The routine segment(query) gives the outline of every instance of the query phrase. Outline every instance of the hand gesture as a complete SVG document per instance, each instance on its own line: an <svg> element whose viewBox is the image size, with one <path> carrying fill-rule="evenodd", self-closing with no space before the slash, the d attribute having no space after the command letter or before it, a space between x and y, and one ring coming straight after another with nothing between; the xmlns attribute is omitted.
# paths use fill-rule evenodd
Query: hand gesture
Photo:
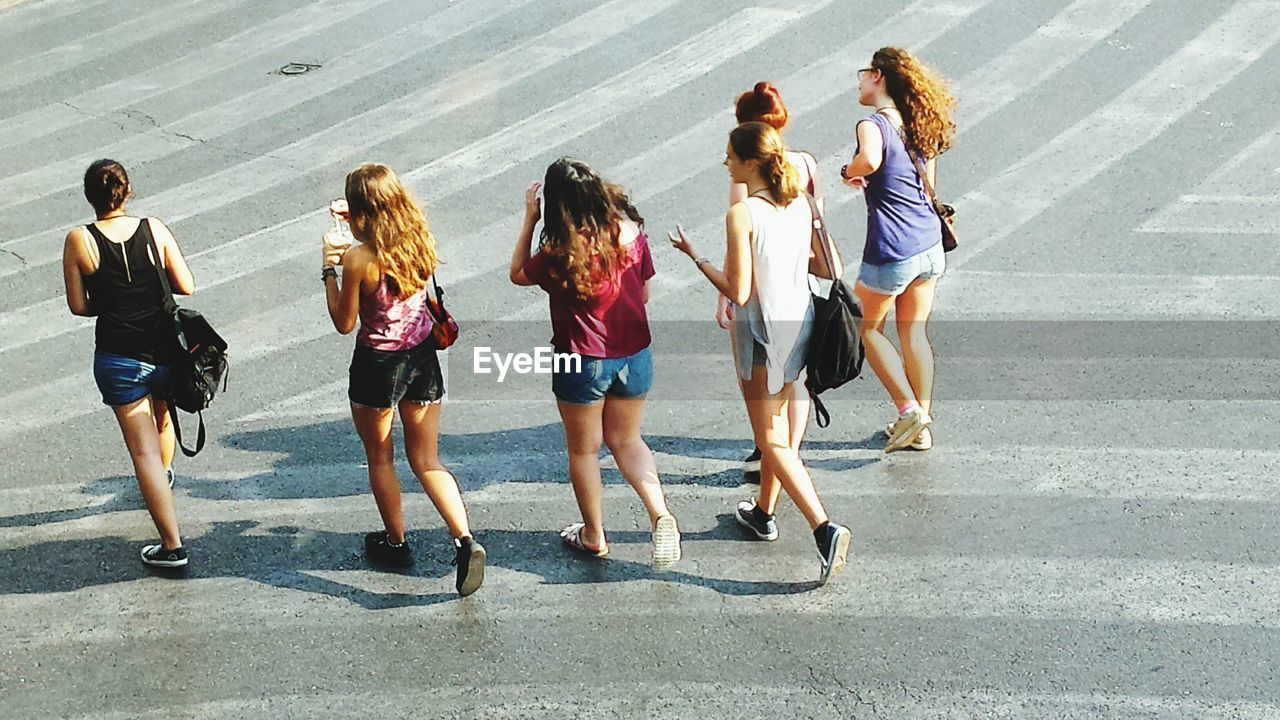
<svg viewBox="0 0 1280 720"><path fill-rule="evenodd" d="M734 317L734 312L732 303L723 294L719 294L717 302L715 317L720 328L728 330Z"/></svg>
<svg viewBox="0 0 1280 720"><path fill-rule="evenodd" d="M668 239L673 247L692 259L697 257L695 251L682 226L677 225L676 234L668 232Z"/></svg>
<svg viewBox="0 0 1280 720"><path fill-rule="evenodd" d="M534 181L526 190L525 195L525 216L526 222L535 223L541 221L542 213L539 194L541 187L541 182Z"/></svg>

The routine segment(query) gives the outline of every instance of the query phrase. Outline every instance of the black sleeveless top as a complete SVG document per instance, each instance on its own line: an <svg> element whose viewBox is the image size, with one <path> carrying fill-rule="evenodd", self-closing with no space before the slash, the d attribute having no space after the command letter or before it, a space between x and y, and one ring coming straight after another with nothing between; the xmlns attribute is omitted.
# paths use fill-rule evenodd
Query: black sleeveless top
<svg viewBox="0 0 1280 720"><path fill-rule="evenodd" d="M120 355L155 364L171 363L174 349L172 320L163 310L162 289L151 251L153 241L148 220L143 218L132 236L123 243L111 242L93 223L86 226L96 243L100 260L97 270L84 278L90 299L98 313L95 332L96 350Z"/></svg>

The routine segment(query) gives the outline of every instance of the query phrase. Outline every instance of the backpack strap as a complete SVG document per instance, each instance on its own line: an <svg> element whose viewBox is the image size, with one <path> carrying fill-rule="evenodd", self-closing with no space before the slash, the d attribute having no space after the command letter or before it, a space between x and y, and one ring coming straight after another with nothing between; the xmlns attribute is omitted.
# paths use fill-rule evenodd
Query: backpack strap
<svg viewBox="0 0 1280 720"><path fill-rule="evenodd" d="M159 279L161 290L161 298L162 306L168 314L176 314L177 306L166 271L161 260L161 255L150 226L150 218L143 218L140 222L153 258L153 263Z"/></svg>
<svg viewBox="0 0 1280 720"><path fill-rule="evenodd" d="M831 420L831 416L825 405L818 395L809 388L809 396L814 409L816 422L819 427L824 428L829 427Z"/></svg>
<svg viewBox="0 0 1280 720"><path fill-rule="evenodd" d="M196 444L195 450L190 450L183 444L182 435L177 409L173 402L168 402L168 411L175 433L176 443L186 457L194 457L202 450L206 443L206 427L202 411L197 412L199 420Z"/></svg>

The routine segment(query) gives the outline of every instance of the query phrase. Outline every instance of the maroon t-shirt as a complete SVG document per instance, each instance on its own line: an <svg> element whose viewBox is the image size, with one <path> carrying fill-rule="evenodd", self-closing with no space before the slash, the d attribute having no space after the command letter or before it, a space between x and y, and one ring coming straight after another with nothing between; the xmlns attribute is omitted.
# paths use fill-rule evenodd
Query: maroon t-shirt
<svg viewBox="0 0 1280 720"><path fill-rule="evenodd" d="M558 352L573 352L593 358L618 358L630 356L648 347L651 339L644 299L644 283L656 273L646 237L642 231L631 244L624 247L625 255L615 276L601 283L596 295L586 300L579 300L571 290L564 289L552 273L553 260L547 253L539 252L526 262L523 269L528 278L548 293L553 332L551 343Z"/></svg>

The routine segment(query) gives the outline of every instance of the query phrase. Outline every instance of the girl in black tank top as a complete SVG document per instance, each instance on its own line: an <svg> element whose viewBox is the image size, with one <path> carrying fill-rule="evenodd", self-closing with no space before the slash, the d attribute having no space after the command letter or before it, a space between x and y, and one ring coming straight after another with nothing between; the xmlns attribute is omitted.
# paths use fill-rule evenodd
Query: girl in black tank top
<svg viewBox="0 0 1280 720"><path fill-rule="evenodd" d="M95 333L95 349L155 364L164 364L172 361L172 332L165 334L166 318L162 305L162 291L151 249L154 245L149 219L143 218L131 237L122 243L111 242L94 223L86 226L95 241L99 257L98 270L84 278L88 292L98 312Z"/></svg>
<svg viewBox="0 0 1280 720"><path fill-rule="evenodd" d="M84 193L96 216L96 222L71 229L64 240L62 269L68 308L75 317L96 317L96 337L92 374L103 401L114 413L136 475L143 500L161 540L141 547L140 560L151 567L184 568L189 561L182 540L172 489L172 463L177 443L165 399L170 386L172 365L178 358L172 319L166 315L160 272L164 272L175 295L192 295L196 282L171 231L159 219L131 217L124 205L133 194L125 169L114 160L104 159L93 162L84 173Z"/></svg>

